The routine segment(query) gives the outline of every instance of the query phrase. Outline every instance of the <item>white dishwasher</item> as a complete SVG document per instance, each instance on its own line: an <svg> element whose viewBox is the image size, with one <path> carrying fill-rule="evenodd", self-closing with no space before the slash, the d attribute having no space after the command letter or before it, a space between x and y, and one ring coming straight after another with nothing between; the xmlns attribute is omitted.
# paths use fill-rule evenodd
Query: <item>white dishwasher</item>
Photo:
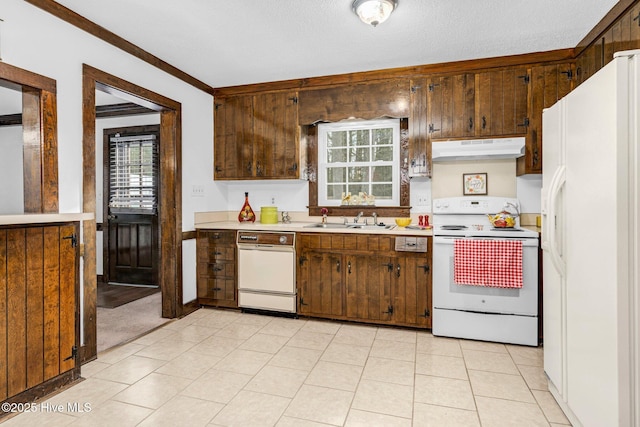
<svg viewBox="0 0 640 427"><path fill-rule="evenodd" d="M296 313L295 241L295 232L279 232L239 231L237 235L238 261L238 306L243 308L290 313Z"/></svg>

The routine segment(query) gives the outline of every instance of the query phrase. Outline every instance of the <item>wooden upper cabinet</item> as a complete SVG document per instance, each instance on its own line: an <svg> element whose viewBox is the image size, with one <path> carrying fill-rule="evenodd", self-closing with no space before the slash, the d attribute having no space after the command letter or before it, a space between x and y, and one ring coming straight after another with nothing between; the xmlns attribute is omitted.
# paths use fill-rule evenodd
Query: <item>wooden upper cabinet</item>
<svg viewBox="0 0 640 427"><path fill-rule="evenodd" d="M282 92L278 93L268 93L253 95L253 147L254 176L263 179L294 179L299 177L299 146L298 117L298 100L296 92Z"/></svg>
<svg viewBox="0 0 640 427"><path fill-rule="evenodd" d="M531 67L530 118L526 139L525 155L517 160L517 175L542 173L542 113L544 109L550 107L572 90L575 84L576 66L573 62Z"/></svg>
<svg viewBox="0 0 640 427"><path fill-rule="evenodd" d="M431 167L430 166L431 153L429 139L427 116L427 78L419 78L410 80L410 112L408 125L409 127L409 176L430 176Z"/></svg>
<svg viewBox="0 0 640 427"><path fill-rule="evenodd" d="M251 178L252 174L252 153L248 153L253 148L252 138L253 128L252 95L244 95L218 99L214 100L214 180Z"/></svg>
<svg viewBox="0 0 640 427"><path fill-rule="evenodd" d="M529 71L527 68L495 70L475 74L475 136L495 136L525 134L527 131Z"/></svg>
<svg viewBox="0 0 640 427"><path fill-rule="evenodd" d="M430 139L467 137L475 135L475 125L474 121L475 111L474 99L475 95L475 74L466 73L452 76L434 76L426 79L427 87L427 102L428 106L427 119L427 129Z"/></svg>
<svg viewBox="0 0 640 427"><path fill-rule="evenodd" d="M390 80L390 81L336 86L331 88L299 91L299 123L303 126L320 122L336 122L348 118L371 119L383 117L409 117L409 80Z"/></svg>
<svg viewBox="0 0 640 427"><path fill-rule="evenodd" d="M294 179L299 177L299 141L297 109L298 98L295 91L233 96L216 99L214 105L214 179L219 180L264 179Z"/></svg>

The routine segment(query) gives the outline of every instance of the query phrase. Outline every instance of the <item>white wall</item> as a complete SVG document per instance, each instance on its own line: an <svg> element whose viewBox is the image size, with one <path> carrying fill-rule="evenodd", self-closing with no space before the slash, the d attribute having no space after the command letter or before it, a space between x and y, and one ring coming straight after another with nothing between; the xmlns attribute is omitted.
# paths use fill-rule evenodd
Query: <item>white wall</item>
<svg viewBox="0 0 640 427"><path fill-rule="evenodd" d="M23 159L23 129L21 125L0 127L0 214L20 214L24 213Z"/></svg>
<svg viewBox="0 0 640 427"><path fill-rule="evenodd" d="M2 60L9 64L55 79L57 83L59 178L59 201L60 213L81 212L82 205L82 63L87 64L179 102L182 106L182 168L183 196L182 208L183 230L192 230L194 211L201 211L227 209L226 196L213 182L213 124L213 104L211 96L108 44L80 30L21 0L3 0L0 19L4 19L1 42ZM192 300L195 293L195 253L187 250L183 255L183 269L189 280L184 282L184 301ZM193 198L189 196L193 184L202 185L208 197Z"/></svg>

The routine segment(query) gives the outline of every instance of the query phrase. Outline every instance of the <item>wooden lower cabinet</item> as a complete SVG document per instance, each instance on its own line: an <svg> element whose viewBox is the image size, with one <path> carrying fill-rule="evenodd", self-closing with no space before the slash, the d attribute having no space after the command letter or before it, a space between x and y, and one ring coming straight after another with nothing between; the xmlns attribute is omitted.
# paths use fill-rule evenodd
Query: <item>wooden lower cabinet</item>
<svg viewBox="0 0 640 427"><path fill-rule="evenodd" d="M77 356L79 345L79 288L78 284L79 258L77 241L79 234L79 223L54 224L0 227L0 319L0 401L11 402L30 402L80 378L80 366Z"/></svg>
<svg viewBox="0 0 640 427"><path fill-rule="evenodd" d="M296 271L299 296L298 307L298 313L306 315L333 316L344 316L344 296L342 288L342 270L343 266L342 255L310 249L303 249L301 253Z"/></svg>
<svg viewBox="0 0 640 427"><path fill-rule="evenodd" d="M196 247L197 255L197 295L199 304L204 305L235 308L237 303L236 244L235 237L237 233L233 230L198 230Z"/></svg>
<svg viewBox="0 0 640 427"><path fill-rule="evenodd" d="M298 314L311 316L383 324L410 326L427 328L431 327L431 240L429 236L428 253L403 252L395 251L394 237L386 235L362 235L298 233L298 258L297 275L298 297Z"/></svg>

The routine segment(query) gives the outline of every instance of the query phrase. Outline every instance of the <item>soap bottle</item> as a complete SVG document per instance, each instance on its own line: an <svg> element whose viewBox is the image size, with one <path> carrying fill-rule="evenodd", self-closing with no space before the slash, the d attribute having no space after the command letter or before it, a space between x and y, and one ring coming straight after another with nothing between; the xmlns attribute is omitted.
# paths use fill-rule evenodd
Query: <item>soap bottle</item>
<svg viewBox="0 0 640 427"><path fill-rule="evenodd" d="M245 192L245 201L239 214L238 217L239 222L255 222L255 215L249 203L248 194L248 192Z"/></svg>

